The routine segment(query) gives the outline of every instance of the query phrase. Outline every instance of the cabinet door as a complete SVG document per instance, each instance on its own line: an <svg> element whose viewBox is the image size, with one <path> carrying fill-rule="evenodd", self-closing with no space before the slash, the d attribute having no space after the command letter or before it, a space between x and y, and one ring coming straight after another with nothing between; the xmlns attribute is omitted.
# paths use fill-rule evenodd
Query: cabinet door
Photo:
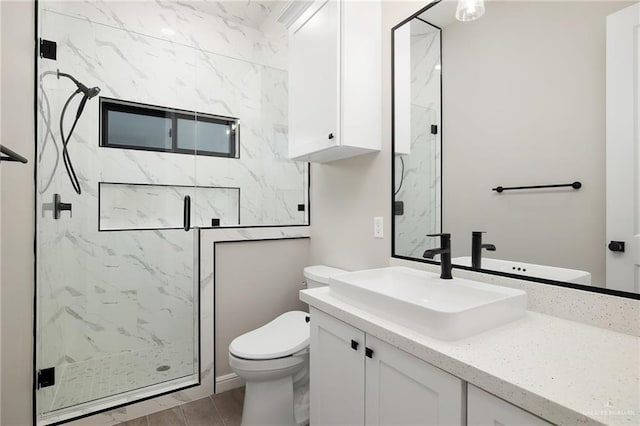
<svg viewBox="0 0 640 426"><path fill-rule="evenodd" d="M293 158L325 149L338 144L339 136L338 120L339 108L339 84L340 2L335 0L321 0L315 2L289 30L289 156Z"/></svg>
<svg viewBox="0 0 640 426"><path fill-rule="evenodd" d="M325 426L330 425L348 425L352 426L364 424L364 377L365 373L364 346L365 337L363 332L316 309L311 308L310 375L310 417L311 425Z"/></svg>
<svg viewBox="0 0 640 426"><path fill-rule="evenodd" d="M459 426L463 425L463 410L464 388L461 380L372 336L367 335L366 347L373 353L367 351L366 364L366 425L408 425Z"/></svg>
<svg viewBox="0 0 640 426"><path fill-rule="evenodd" d="M508 426L552 426L551 424L519 408L472 385L468 385L468 413L467 424L470 426L493 426L497 425Z"/></svg>

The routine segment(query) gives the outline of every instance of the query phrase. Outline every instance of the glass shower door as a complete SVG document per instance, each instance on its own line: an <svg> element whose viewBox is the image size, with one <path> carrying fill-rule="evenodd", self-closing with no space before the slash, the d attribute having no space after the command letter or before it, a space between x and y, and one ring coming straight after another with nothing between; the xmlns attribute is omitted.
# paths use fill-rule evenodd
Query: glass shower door
<svg viewBox="0 0 640 426"><path fill-rule="evenodd" d="M167 82L176 76L158 71L161 67L153 62L172 52L184 62L175 64L173 71L185 85L196 79L188 51L176 53L180 47L165 41L139 35L133 43L125 31L86 20L55 8L74 8L77 2L44 2L39 2L39 36L57 43L57 59L40 58L38 66L38 103L36 237L36 411L38 424L50 424L199 383L199 304L198 229L193 226L191 206L195 205L195 155L106 147L101 145L101 101L107 98L162 106L179 97L178 89ZM60 126L60 117L70 96L77 88L73 78L89 87L100 87L100 95L89 98L64 151L64 141L72 127L84 93L79 93L67 105L64 123ZM162 120L150 124L159 135L173 130ZM143 78L146 86L164 88L153 93L140 89ZM129 46L126 60L118 46ZM128 77L142 70L149 70L133 79ZM71 182L76 175L80 194Z"/></svg>

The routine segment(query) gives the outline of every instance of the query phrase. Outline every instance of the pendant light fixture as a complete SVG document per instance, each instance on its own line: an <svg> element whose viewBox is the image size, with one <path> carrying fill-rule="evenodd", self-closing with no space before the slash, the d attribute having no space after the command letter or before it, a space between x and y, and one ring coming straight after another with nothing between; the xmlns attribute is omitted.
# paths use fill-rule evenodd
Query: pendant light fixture
<svg viewBox="0 0 640 426"><path fill-rule="evenodd" d="M458 0L456 12L456 19L460 21L465 22L473 21L481 17L485 12L485 7L484 0Z"/></svg>

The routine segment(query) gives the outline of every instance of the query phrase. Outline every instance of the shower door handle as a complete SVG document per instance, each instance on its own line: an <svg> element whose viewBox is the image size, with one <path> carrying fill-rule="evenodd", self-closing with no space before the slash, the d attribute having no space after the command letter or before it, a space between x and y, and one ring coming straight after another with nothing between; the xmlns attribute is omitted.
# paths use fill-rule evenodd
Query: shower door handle
<svg viewBox="0 0 640 426"><path fill-rule="evenodd" d="M189 195L184 196L183 209L183 226L185 231L189 231L191 227L190 221L191 211L191 199Z"/></svg>

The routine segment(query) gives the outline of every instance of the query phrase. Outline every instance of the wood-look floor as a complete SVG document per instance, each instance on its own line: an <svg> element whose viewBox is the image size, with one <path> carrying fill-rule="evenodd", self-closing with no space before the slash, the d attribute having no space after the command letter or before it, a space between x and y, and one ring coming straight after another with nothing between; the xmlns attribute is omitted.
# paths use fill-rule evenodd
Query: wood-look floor
<svg viewBox="0 0 640 426"><path fill-rule="evenodd" d="M243 402L244 400L244 388L236 389L191 402L186 404L125 422L118 426L240 426L241 422Z"/></svg>

